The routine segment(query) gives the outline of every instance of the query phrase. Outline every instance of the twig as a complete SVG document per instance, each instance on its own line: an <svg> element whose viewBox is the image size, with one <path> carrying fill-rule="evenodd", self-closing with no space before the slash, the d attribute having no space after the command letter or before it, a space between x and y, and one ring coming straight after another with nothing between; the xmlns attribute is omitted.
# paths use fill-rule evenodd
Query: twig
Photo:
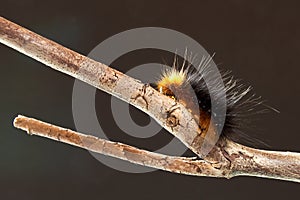
<svg viewBox="0 0 300 200"><path fill-rule="evenodd" d="M70 75L94 86L119 98L135 106L155 119L165 128L171 133L178 138L189 148L201 157L200 148L204 137L193 117L182 105L159 93L150 87L141 83L137 80L127 76L103 64L99 63L40 36L3 18L0 17L0 41L5 44L57 70ZM127 160L131 162L169 171L200 176L205 176L224 177L229 178L234 176L243 175L263 177L300 182L300 153L266 151L250 148L225 139L221 139L210 153L204 160L192 160L187 158L166 156L142 150L126 145L103 140L92 136L87 136L68 130L64 129L32 119L20 116L15 121L15 126L28 131L29 133L47 137L97 152ZM170 119L168 113L175 105L180 109L176 109ZM172 122L180 120L180 127ZM84 141L91 145L84 145L83 141Z"/></svg>
<svg viewBox="0 0 300 200"><path fill-rule="evenodd" d="M226 158L230 161L230 176L253 176L278 179L292 181L296 182L300 182L300 153L289 152L269 151L256 149L247 147L228 140L222 149Z"/></svg>
<svg viewBox="0 0 300 200"><path fill-rule="evenodd" d="M194 160L190 158L169 156L139 149L122 143L114 142L83 134L40 121L35 119L19 115L14 121L14 126L23 130L27 131L28 134L32 135L36 135L49 138L58 141L82 148L87 150L125 160L133 163L167 171L191 175L219 177L225 177L225 174L222 174L221 171L215 168L209 163L202 160Z"/></svg>

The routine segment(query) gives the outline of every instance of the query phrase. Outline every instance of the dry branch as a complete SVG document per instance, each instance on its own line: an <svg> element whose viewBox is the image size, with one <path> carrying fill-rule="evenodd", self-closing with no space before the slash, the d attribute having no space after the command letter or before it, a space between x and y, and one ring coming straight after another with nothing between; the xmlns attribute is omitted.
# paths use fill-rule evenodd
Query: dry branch
<svg viewBox="0 0 300 200"><path fill-rule="evenodd" d="M137 164L173 172L191 175L219 177L226 177L222 173L211 164L202 160L194 160L190 158L169 156L139 149L125 144L110 141L98 138L90 135L86 135L70 130L58 127L35 119L22 116L17 116L14 121L14 126L23 130L27 131L28 134L45 137L92 151L124 160Z"/></svg>
<svg viewBox="0 0 300 200"><path fill-rule="evenodd" d="M91 85L115 96L133 105L151 116L162 126L179 139L189 148L194 152L201 157L200 148L204 137L193 117L182 105L177 103L137 80L127 76L105 65L88 58L34 33L1 17L0 18L0 41L5 44L57 70L70 75ZM174 172L202 176L224 177L229 178L234 176L243 175L265 177L300 182L300 153L266 151L250 148L225 139L221 139L210 153L204 160L195 160L179 157L173 157L150 152L126 145L103 140L92 136L88 136L64 129L32 119L20 116L15 121L15 126L36 135L42 136L57 140L93 151L126 160L131 162ZM167 114L174 106L178 107L171 116ZM180 127L175 123L178 119L180 122ZM82 141L88 142L91 145L85 145Z"/></svg>

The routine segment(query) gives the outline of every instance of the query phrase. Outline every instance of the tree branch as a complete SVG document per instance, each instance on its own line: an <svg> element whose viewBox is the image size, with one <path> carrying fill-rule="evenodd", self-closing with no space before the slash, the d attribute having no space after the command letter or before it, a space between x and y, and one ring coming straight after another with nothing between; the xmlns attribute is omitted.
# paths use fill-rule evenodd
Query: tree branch
<svg viewBox="0 0 300 200"><path fill-rule="evenodd" d="M222 147L223 154L230 162L230 176L253 176L286 180L291 181L300 182L300 153L272 151L261 150L248 147L238 144L232 141L226 140L226 144Z"/></svg>
<svg viewBox="0 0 300 200"><path fill-rule="evenodd" d="M57 70L70 75L91 85L115 96L133 105L154 118L157 122L185 144L189 148L205 160L193 160L186 158L168 156L142 150L124 144L116 143L100 139L92 136L88 136L64 129L32 119L20 116L15 119L15 126L36 135L42 136L57 140L103 154L127 160L131 162L169 171L186 174L202 176L224 177L229 178L234 176L243 175L265 177L300 182L300 154L298 153L265 151L246 147L223 138L219 141L207 157L203 157L200 150L205 135L199 129L198 125L191 114L184 106L161 94L152 88L105 65L88 58L34 33L5 19L0 16L0 41L5 44ZM168 114L174 107L179 108L172 112L171 116ZM180 126L175 122L180 121Z"/></svg>
<svg viewBox="0 0 300 200"><path fill-rule="evenodd" d="M201 176L222 177L227 177L220 170L213 167L213 165L202 160L195 160L192 158L169 156L140 149L124 144L101 139L90 135L86 135L67 129L56 126L31 118L19 115L14 121L14 126L25 131L31 135L36 135L48 138L82 148L87 150L117 158L141 165L163 170L173 172L184 174Z"/></svg>

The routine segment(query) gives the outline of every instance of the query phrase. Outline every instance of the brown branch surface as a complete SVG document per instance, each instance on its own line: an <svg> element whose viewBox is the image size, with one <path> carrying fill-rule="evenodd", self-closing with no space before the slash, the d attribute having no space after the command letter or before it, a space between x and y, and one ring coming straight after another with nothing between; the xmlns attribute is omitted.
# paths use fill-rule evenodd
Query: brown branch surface
<svg viewBox="0 0 300 200"><path fill-rule="evenodd" d="M72 145L92 151L124 160L137 164L173 172L184 174L201 176L222 177L226 177L226 174L211 164L202 160L194 160L190 158L169 156L139 149L122 143L114 142L83 134L67 129L52 125L35 119L22 116L17 116L14 121L14 126L26 131L29 135L36 135L49 138L58 141Z"/></svg>
<svg viewBox="0 0 300 200"><path fill-rule="evenodd" d="M279 179L300 182L300 153L289 152L269 151L256 149L244 146L231 141L227 140L225 145L222 147L223 154L228 160L230 163L230 176L239 176L244 175Z"/></svg>
<svg viewBox="0 0 300 200"><path fill-rule="evenodd" d="M192 115L187 111L183 105L177 103L137 80L127 76L105 65L88 58L34 33L1 17L0 18L0 41L5 44L57 70L70 75L78 79L88 83L123 100L140 109L158 121L158 123L179 139L189 148L201 157L201 148L203 137ZM15 122L15 126L27 131L32 134L35 134L64 142L100 153L127 160L131 162L169 171L195 175L200 175L229 178L233 176L242 175L255 176L279 179L300 182L300 154L298 153L265 151L246 147L225 139L219 140L219 142L204 160L192 160L185 158L166 156L142 150L122 144L103 140L91 136L87 136L35 120L24 117L18 117ZM176 106L175 110L170 116L169 113ZM83 144L82 141L86 141L89 145Z"/></svg>

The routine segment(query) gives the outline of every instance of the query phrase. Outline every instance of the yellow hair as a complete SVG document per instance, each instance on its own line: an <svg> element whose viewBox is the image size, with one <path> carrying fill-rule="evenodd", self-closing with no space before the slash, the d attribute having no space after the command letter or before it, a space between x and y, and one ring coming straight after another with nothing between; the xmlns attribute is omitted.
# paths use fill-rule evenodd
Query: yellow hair
<svg viewBox="0 0 300 200"><path fill-rule="evenodd" d="M157 87L160 92L164 94L170 95L171 92L171 94L173 93L169 90L172 88L181 86L186 80L187 74L186 72L182 70L178 71L174 68L170 69L172 70L168 70L164 72L161 78L157 83Z"/></svg>

